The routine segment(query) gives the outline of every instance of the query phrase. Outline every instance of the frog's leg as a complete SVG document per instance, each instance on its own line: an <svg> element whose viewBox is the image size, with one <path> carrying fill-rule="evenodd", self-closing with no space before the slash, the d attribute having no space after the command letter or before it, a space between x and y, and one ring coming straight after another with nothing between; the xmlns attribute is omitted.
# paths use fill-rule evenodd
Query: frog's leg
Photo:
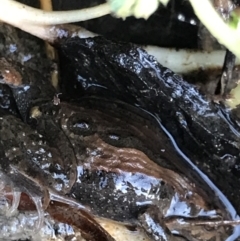
<svg viewBox="0 0 240 241"><path fill-rule="evenodd" d="M42 228L44 217L44 208L46 208L49 204L49 198L48 191L45 187L41 187L30 178L26 177L21 171L17 170L17 168L12 165L9 165L8 170L8 177L12 180L13 184L20 192L19 191L19 196L17 202L14 206L16 207L14 208L18 208L20 202L20 198L21 192L23 192L27 194L31 199L34 204L38 214L38 221L34 231L32 232L37 232ZM14 202L14 196L13 197L13 204ZM14 191L13 194L14 195Z"/></svg>
<svg viewBox="0 0 240 241"><path fill-rule="evenodd" d="M89 213L82 209L79 209L63 203L55 202L51 202L48 208L47 207L47 212L56 220L64 223L68 223L69 225L73 225L81 230L81 234L86 240L97 241L115 241L115 239L104 229L101 226Z"/></svg>
<svg viewBox="0 0 240 241"><path fill-rule="evenodd" d="M163 215L162 215L160 210L155 206L150 206L143 213L138 216L138 220L140 224L140 225L146 233L152 240L157 241L181 241L185 240L180 237L174 236L167 227L164 222Z"/></svg>
<svg viewBox="0 0 240 241"><path fill-rule="evenodd" d="M12 192L13 198L12 203L6 214L7 218L9 216L14 216L16 213L18 209L19 204L21 195L21 192L15 188L13 186L12 188Z"/></svg>
<svg viewBox="0 0 240 241"><path fill-rule="evenodd" d="M33 233L37 233L42 228L44 219L44 212L43 205L45 201L45 197L42 203L42 197L41 193L37 194L39 192L34 192L29 189L25 189L24 187L17 187L16 183L11 183L9 186L9 180L6 179L7 181L1 191L1 195L5 197L7 201L8 200L9 200L11 204L10 208L3 213L1 213L1 216L5 216L6 219L10 221L11 217L15 217L18 215L18 211L19 207L24 202L21 202L22 191L28 194L28 199L25 205L29 203L33 203L34 207L37 211L38 217L36 224L34 227L34 230L27 230ZM29 183L28 187L32 186L33 188L34 184L30 181L28 179L25 183ZM19 174L15 181L21 183L21 179L22 179ZM5 175L1 175L2 178Z"/></svg>
<svg viewBox="0 0 240 241"><path fill-rule="evenodd" d="M10 217L10 216L14 216L17 212L20 200L21 193L18 188L14 187L14 186L8 178L0 171L0 199L1 197L5 197L9 194L11 194L12 198L11 204L7 210L5 211L4 212L5 216Z"/></svg>

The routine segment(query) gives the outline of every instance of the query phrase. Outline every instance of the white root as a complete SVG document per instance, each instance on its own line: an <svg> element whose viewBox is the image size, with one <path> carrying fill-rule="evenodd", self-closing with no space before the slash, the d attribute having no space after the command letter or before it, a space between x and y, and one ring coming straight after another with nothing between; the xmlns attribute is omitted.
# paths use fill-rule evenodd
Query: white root
<svg viewBox="0 0 240 241"><path fill-rule="evenodd" d="M211 52L199 51L183 49L179 50L164 48L153 46L147 46L143 47L149 54L154 56L158 61L159 63L177 73L185 73L196 70L200 69L219 68L221 69L224 62L225 52L224 50L215 50ZM239 58L237 60L236 64L240 64Z"/></svg>
<svg viewBox="0 0 240 241"><path fill-rule="evenodd" d="M63 11L57 11L53 12L49 11L45 11L38 9L33 8L17 2L13 0L1 0L0 5L0 21L2 21L20 29L42 39L49 42L53 42L57 38L64 37L67 33L63 31L64 27L56 27L57 31L53 30L52 32L53 25L64 23L74 22L79 21L83 21L103 16L110 13L110 9L107 4L103 4L95 7L84 9L79 10Z"/></svg>
<svg viewBox="0 0 240 241"><path fill-rule="evenodd" d="M22 26L24 25L25 31L32 33L34 27L38 29L41 26L48 25L63 24L67 23L83 21L91 19L100 17L112 13L109 4L107 3L94 7L79 10L63 11L55 11L51 12L33 8L17 2L13 0L1 0L0 16L0 20L20 28L24 30ZM190 0L196 14L201 21L208 29L217 40L224 45L237 56L240 58L240 34L239 29L234 29L229 26L219 15L214 8L209 0ZM27 27L26 25L31 25Z"/></svg>
<svg viewBox="0 0 240 241"><path fill-rule="evenodd" d="M64 11L50 12L37 9L24 5L13 0L1 0L0 17L1 20L30 33L38 37L47 41L52 42L58 37L64 36L69 33L65 32L63 27L52 27L52 25L87 20L105 15L110 13L110 7L107 3L91 8L79 10ZM149 54L155 56L160 63L178 73L184 73L201 68L221 68L224 61L224 51L215 51L210 53L204 52L196 52L185 50L181 50L177 51L173 49L159 48L152 46L148 46L143 48L145 48ZM235 48L234 46L240 46L240 34L239 37L239 43L236 35L236 31L228 26L221 18L208 0L190 0L191 3L197 15L200 19L208 28L217 39L225 45L230 45ZM79 32L86 32L86 37L92 37L91 33L83 29ZM240 48L237 47L238 55L240 57ZM232 52L236 53L235 49L229 48Z"/></svg>
<svg viewBox="0 0 240 241"><path fill-rule="evenodd" d="M48 25L63 24L67 23L83 21L91 19L100 17L112 13L109 4L107 3L94 7L79 10L61 11L55 11L51 12L33 8L17 2L13 0L1 0L0 16L0 20L1 20L17 27L24 25L33 25L37 26ZM212 34L213 36L217 38L219 42L226 46L226 47L240 58L240 34L238 29L234 29L228 26L216 11L209 0L190 0L196 14L201 21L208 29Z"/></svg>
<svg viewBox="0 0 240 241"><path fill-rule="evenodd" d="M55 11L51 12L33 8L23 4L19 3L14 0L1 0L0 6L0 20L15 26L23 24L40 25L49 25L62 24L76 22L84 21L96 18L101 17L110 13L111 12L110 7L107 3L99 5L95 7L88 8L79 10L61 11Z"/></svg>

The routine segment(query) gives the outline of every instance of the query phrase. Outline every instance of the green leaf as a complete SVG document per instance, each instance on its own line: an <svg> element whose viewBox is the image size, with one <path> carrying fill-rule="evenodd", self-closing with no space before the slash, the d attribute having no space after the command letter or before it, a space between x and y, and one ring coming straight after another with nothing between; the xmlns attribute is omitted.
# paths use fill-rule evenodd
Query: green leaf
<svg viewBox="0 0 240 241"><path fill-rule="evenodd" d="M240 18L239 15L234 12L231 13L231 14L229 23L228 23L230 27L235 28L233 29L237 29L239 22Z"/></svg>
<svg viewBox="0 0 240 241"><path fill-rule="evenodd" d="M125 18L130 16L134 16L137 18L148 18L157 8L159 4L159 0L108 0L109 3L112 11L116 14L116 16L120 17L125 19ZM164 2L168 1L169 0L164 0Z"/></svg>

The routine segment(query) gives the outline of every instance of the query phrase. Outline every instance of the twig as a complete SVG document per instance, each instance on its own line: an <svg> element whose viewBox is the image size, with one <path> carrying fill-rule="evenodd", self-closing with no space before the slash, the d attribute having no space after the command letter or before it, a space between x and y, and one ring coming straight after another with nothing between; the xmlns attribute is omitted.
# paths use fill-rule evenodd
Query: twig
<svg viewBox="0 0 240 241"><path fill-rule="evenodd" d="M53 11L52 4L52 0L40 0L40 5L42 10L49 11Z"/></svg>
<svg viewBox="0 0 240 241"><path fill-rule="evenodd" d="M54 60L56 59L56 53L54 48L47 42L45 42L46 49L46 53L49 59ZM52 2L52 0L40 0L40 6L42 10L47 11L53 11Z"/></svg>

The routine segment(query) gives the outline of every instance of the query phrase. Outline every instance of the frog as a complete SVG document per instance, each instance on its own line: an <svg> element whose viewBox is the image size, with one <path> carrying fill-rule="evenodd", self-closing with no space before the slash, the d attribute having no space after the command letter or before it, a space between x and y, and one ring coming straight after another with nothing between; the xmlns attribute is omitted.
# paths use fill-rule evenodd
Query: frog
<svg viewBox="0 0 240 241"><path fill-rule="evenodd" d="M43 205L48 206L50 200L60 201L83 209L96 216L109 219L138 227L144 230L151 240L168 240L172 241L183 240L225 240L231 233L232 227L221 225L208 231L204 224L205 223L230 219L229 212L216 203L217 197L202 185L189 179L173 163L179 163L181 158L174 149L166 135L154 125L154 119L140 109L123 102L111 99L94 96L85 97L75 102L53 101L56 94L52 91L52 101L46 100L40 96L33 95L30 91L41 87L41 82L37 86L28 84L29 78L25 78L20 69L16 68L12 62L2 58L0 71L11 64L15 78L9 78L1 72L0 82L8 85L13 91L15 96L19 94L23 98L23 90L29 91L30 98L16 103L20 110L20 119L3 112L0 119L1 153L1 170L20 188L32 196L43 197ZM185 225L183 229L179 228L186 218L192 225ZM194 223L203 222L194 229Z"/></svg>
<svg viewBox="0 0 240 241"><path fill-rule="evenodd" d="M231 215L234 219L240 212L240 191L238 187L240 183L240 151L240 137L239 117L221 101L217 103L211 98L200 91L195 85L188 83L184 77L161 65L154 56L150 55L140 47L133 44L110 40L99 36L100 37L80 39L76 37L63 39L56 45L59 56L61 81L60 79L61 92L70 99L78 99L79 96L84 95L111 96L146 111L158 119L158 128L163 129L184 159L184 161L168 158L173 164L194 182L198 179L198 175L207 176L208 181L212 182L211 187L215 186L215 193L219 188L232 209ZM191 163L189 167L186 163Z"/></svg>
<svg viewBox="0 0 240 241"><path fill-rule="evenodd" d="M130 224L137 224L136 220L134 221L134 217L133 213L137 212L141 212L141 208L147 208L145 207L151 204L152 200L156 200L158 195L162 196L160 201L155 203L156 207L163 209L168 207L169 203L173 198L172 196L174 192L169 186L165 188L169 190L165 190L164 186L161 178L158 178L160 182L156 183L156 178L151 178L151 174L152 170L144 176L144 174L142 171L140 172L141 169L146 169L150 163L153 168L157 170L155 173L156 176L159 175L160 170L162 174L167 173L168 168L161 171L157 165L154 166L154 162L151 163L144 154L137 151L133 149L128 148L124 154L124 149L121 149L123 158L125 157L128 162L129 157L128 157L131 152L135 159L141 159L136 161L134 168L134 163L131 162L132 168L132 172L137 172L137 166L141 166L139 168L139 173L135 174L132 178L125 175L130 172L127 167L124 173L120 174L117 176L115 175L116 169L123 171L125 166L121 167L122 166L113 167L111 172L109 174L109 168L105 163L105 166L101 167L101 158L104 159L104 155L108 155L108 157L111 161L111 157L109 153L114 153L118 150L111 150L112 146L108 145L104 142L97 136L93 135L94 136L87 136L85 141L85 145L89 148L91 148L90 153L98 152L96 151L102 146L103 151L106 148L108 153L102 153L99 158L100 163L93 164L97 169L97 173L91 175L91 179L89 181L89 173L85 174L83 170L80 171L77 183L80 183L72 186L72 190L67 194L75 199L79 200L80 203L88 206L91 201L90 207L94 214L102 217L109 218L119 221L125 221L125 223L127 219ZM159 192L153 190L151 195L151 189L150 187L150 193L148 193L149 197L147 198L141 197L148 194L144 193L148 190L141 190L139 195L139 199L133 199L137 195L134 192L139 191L139 186L134 188L135 189L133 193L129 189L126 194L129 195L127 205L122 202L118 200L116 202L116 198L120 194L122 194L121 188L117 193L109 197L109 193L112 193L111 185L110 185L114 178L115 182L122 183L123 186L127 182L131 182L136 185L136 180L136 178L141 180L137 182L137 184L141 186L141 182L144 182L143 187L149 186L148 182L150 181L150 186L153 185L153 189L159 188ZM184 190L181 189L181 181L184 182L183 185L184 187L187 186L187 193L193 188L188 186L186 180L183 181L179 176L174 177L174 172L170 172L165 179L176 180L180 179L180 183L170 184L176 187L180 184L179 188L184 194ZM108 198L107 206L102 206L105 202L100 198L103 198ZM81 162L80 163L81 158L79 158L78 170L84 167ZM116 210L111 210L109 207L109 200L111 204ZM141 163L142 158L143 158L149 161L145 163ZM102 200L100 204L92 200ZM198 196L196 201L203 202ZM108 174L105 173L105 181L104 180L104 168ZM10 118L8 123L14 123ZM134 206L139 202L139 208ZM67 106L65 110L69 111L69 106ZM103 185L101 189L99 190L99 185ZM121 187L123 188L128 188L130 189L131 185L128 187ZM160 190L160 186L163 186L163 190ZM140 216L140 220L144 220L142 216ZM94 196L94 193L97 194L98 198ZM167 195L165 198L164 195L166 191ZM82 118L83 109L80 116ZM79 149L80 145L77 143L76 143ZM97 190L92 187L97 186ZM85 168L85 173L87 169L89 172L89 169ZM114 182L114 186L118 185ZM126 210L122 210L124 206ZM127 214L130 216L122 216ZM103 183L109 180L108 183ZM84 124L80 122L79 125ZM122 203L123 207L119 205ZM145 214L150 212L148 210ZM84 156L83 152L80 153ZM19 126L17 126L17 127L19 131ZM69 137L73 135L71 133ZM126 165L130 165L127 162ZM86 199L82 198L86 196ZM120 210L117 210L118 206ZM84 165L89 164L88 162ZM63 127L65 124L63 122ZM6 130L8 128L3 128ZM19 135L22 133L20 131ZM90 150L85 150L88 152ZM100 191L102 189L102 194ZM89 194L90 196L92 198L89 198ZM125 193L124 189L123 194ZM85 157L81 157L85 159ZM26 186L25 184L22 186ZM169 197L169 193L171 194ZM154 213L156 213L156 209L155 211ZM82 130L83 128L79 129ZM92 143L92 145L89 144ZM93 158L89 157L91 158L89 160ZM94 185L93 183L94 180ZM155 192L155 196L154 193Z"/></svg>
<svg viewBox="0 0 240 241"><path fill-rule="evenodd" d="M1 105L0 109L1 135L1 163L3 164L6 176L1 170L1 177L3 177L6 184L14 187L14 193L20 193L27 194L29 198L21 195L21 200L14 204L20 209L27 210L37 209L39 216L39 223L34 231L37 232L41 227L45 209L56 221L69 223L80 229L83 237L87 240L92 240L113 241L114 239L107 233L84 207L70 198L64 198L64 202L69 204L62 207L62 198L69 187L69 182L75 181L76 171L74 163L75 158L72 151L68 153L64 152L67 156L61 156L59 147L52 147L47 143L46 139L35 130L31 129L25 125L24 120L26 120L26 111L30 111L29 107L32 102L30 97L39 92L39 87L35 85L32 81L39 79L31 77L39 75L36 71L27 67L22 68L16 61L12 72L12 59L8 63L5 59L1 59L1 76L11 82L11 88L6 85L0 84L1 96L0 101ZM45 93L52 93L56 90L50 85L46 85L43 80L41 89L46 91ZM48 97L44 94L38 101L51 101L51 95ZM29 69L29 73L24 78L31 81L22 85L22 77ZM68 215L59 215L61 209L68 210ZM41 167L42 171L38 172L38 160L41 160ZM5 192L12 194L11 190L5 186ZM14 201L14 197L10 195L7 199ZM61 175L64 179L58 177L60 169L62 170ZM31 163L30 159L36 161L35 164ZM56 166L54 168L54 160L57 160ZM60 166L66 164L64 169ZM63 146L65 151L68 146ZM41 76L42 80L45 77ZM6 160L11 160L10 163Z"/></svg>

